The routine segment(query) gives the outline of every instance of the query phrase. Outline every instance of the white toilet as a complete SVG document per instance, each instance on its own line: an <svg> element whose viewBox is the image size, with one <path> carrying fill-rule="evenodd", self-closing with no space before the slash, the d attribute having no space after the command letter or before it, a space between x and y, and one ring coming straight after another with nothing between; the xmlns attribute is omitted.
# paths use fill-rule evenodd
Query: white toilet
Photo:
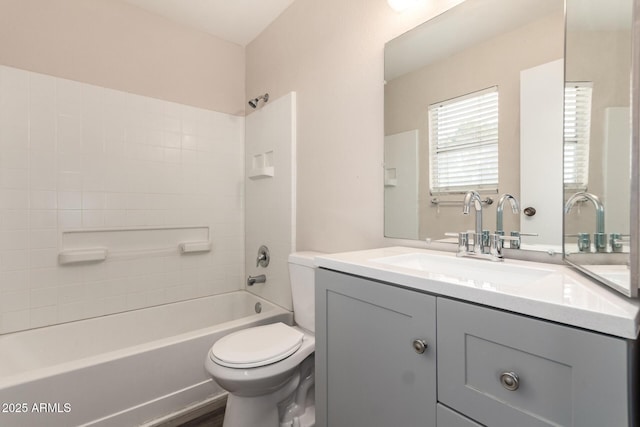
<svg viewBox="0 0 640 427"><path fill-rule="evenodd" d="M229 392L223 427L311 427L315 426L314 385L315 318L314 295L314 269L313 258L320 254L315 252L299 252L289 255L289 267L294 313L296 327L278 323L250 328L230 334L218 340L211 348L205 361L205 367L219 385Z"/></svg>

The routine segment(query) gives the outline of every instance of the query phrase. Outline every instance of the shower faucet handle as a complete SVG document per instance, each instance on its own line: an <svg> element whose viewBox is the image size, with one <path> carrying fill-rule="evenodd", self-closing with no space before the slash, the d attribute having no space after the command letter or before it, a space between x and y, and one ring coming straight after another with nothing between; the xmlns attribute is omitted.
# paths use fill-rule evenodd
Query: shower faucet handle
<svg viewBox="0 0 640 427"><path fill-rule="evenodd" d="M263 245L259 247L257 259L256 262L256 267L266 267L269 265L270 259L270 255L268 247L264 245Z"/></svg>

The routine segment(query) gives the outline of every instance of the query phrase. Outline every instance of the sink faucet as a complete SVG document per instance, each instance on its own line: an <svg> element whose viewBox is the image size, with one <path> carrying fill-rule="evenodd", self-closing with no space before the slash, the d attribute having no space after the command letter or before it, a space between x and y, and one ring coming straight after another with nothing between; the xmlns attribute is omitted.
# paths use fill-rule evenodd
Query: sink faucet
<svg viewBox="0 0 640 427"><path fill-rule="evenodd" d="M577 192L570 197L567 201L564 208L565 214L568 214L576 203L585 199L586 199L592 203L595 209L596 215L596 232L594 236L594 242L596 247L596 251L601 252L606 251L606 245L607 245L605 233L605 212L604 207L597 196L587 192Z"/></svg>
<svg viewBox="0 0 640 427"><path fill-rule="evenodd" d="M474 247L474 252L478 254L483 252L482 237L482 201L478 192L472 190L467 192L464 199L463 206L463 214L467 216L470 212L472 201L475 211L475 224Z"/></svg>
<svg viewBox="0 0 640 427"><path fill-rule="evenodd" d="M504 235L503 222L503 214L504 204L506 200L509 200L513 214L518 214L520 210L518 201L513 195L506 193L500 197L497 205L496 218L496 230L495 234Z"/></svg>

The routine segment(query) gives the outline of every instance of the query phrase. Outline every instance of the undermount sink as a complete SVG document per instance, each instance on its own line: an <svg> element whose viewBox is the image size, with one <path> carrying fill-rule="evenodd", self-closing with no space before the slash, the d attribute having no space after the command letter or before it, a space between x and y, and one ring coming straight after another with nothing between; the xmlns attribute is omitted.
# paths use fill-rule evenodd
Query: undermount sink
<svg viewBox="0 0 640 427"><path fill-rule="evenodd" d="M534 268L517 264L497 263L484 260L478 260L467 258L461 258L449 256L442 256L424 253L410 253L399 255L370 259L371 262L427 273L431 275L438 275L441 280L449 278L458 281L469 281L499 284L527 284L535 282L555 272L554 271L540 268Z"/></svg>

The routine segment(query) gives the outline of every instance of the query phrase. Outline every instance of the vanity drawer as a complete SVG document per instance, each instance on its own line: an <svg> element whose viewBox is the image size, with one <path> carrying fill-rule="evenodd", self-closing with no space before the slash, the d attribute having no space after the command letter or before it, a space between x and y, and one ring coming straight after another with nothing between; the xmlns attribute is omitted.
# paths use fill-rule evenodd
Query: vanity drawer
<svg viewBox="0 0 640 427"><path fill-rule="evenodd" d="M627 369L627 342L624 340L509 313L438 297L437 306L438 362L438 401L483 424L494 427L563 426L585 427L630 426L629 415Z"/></svg>

